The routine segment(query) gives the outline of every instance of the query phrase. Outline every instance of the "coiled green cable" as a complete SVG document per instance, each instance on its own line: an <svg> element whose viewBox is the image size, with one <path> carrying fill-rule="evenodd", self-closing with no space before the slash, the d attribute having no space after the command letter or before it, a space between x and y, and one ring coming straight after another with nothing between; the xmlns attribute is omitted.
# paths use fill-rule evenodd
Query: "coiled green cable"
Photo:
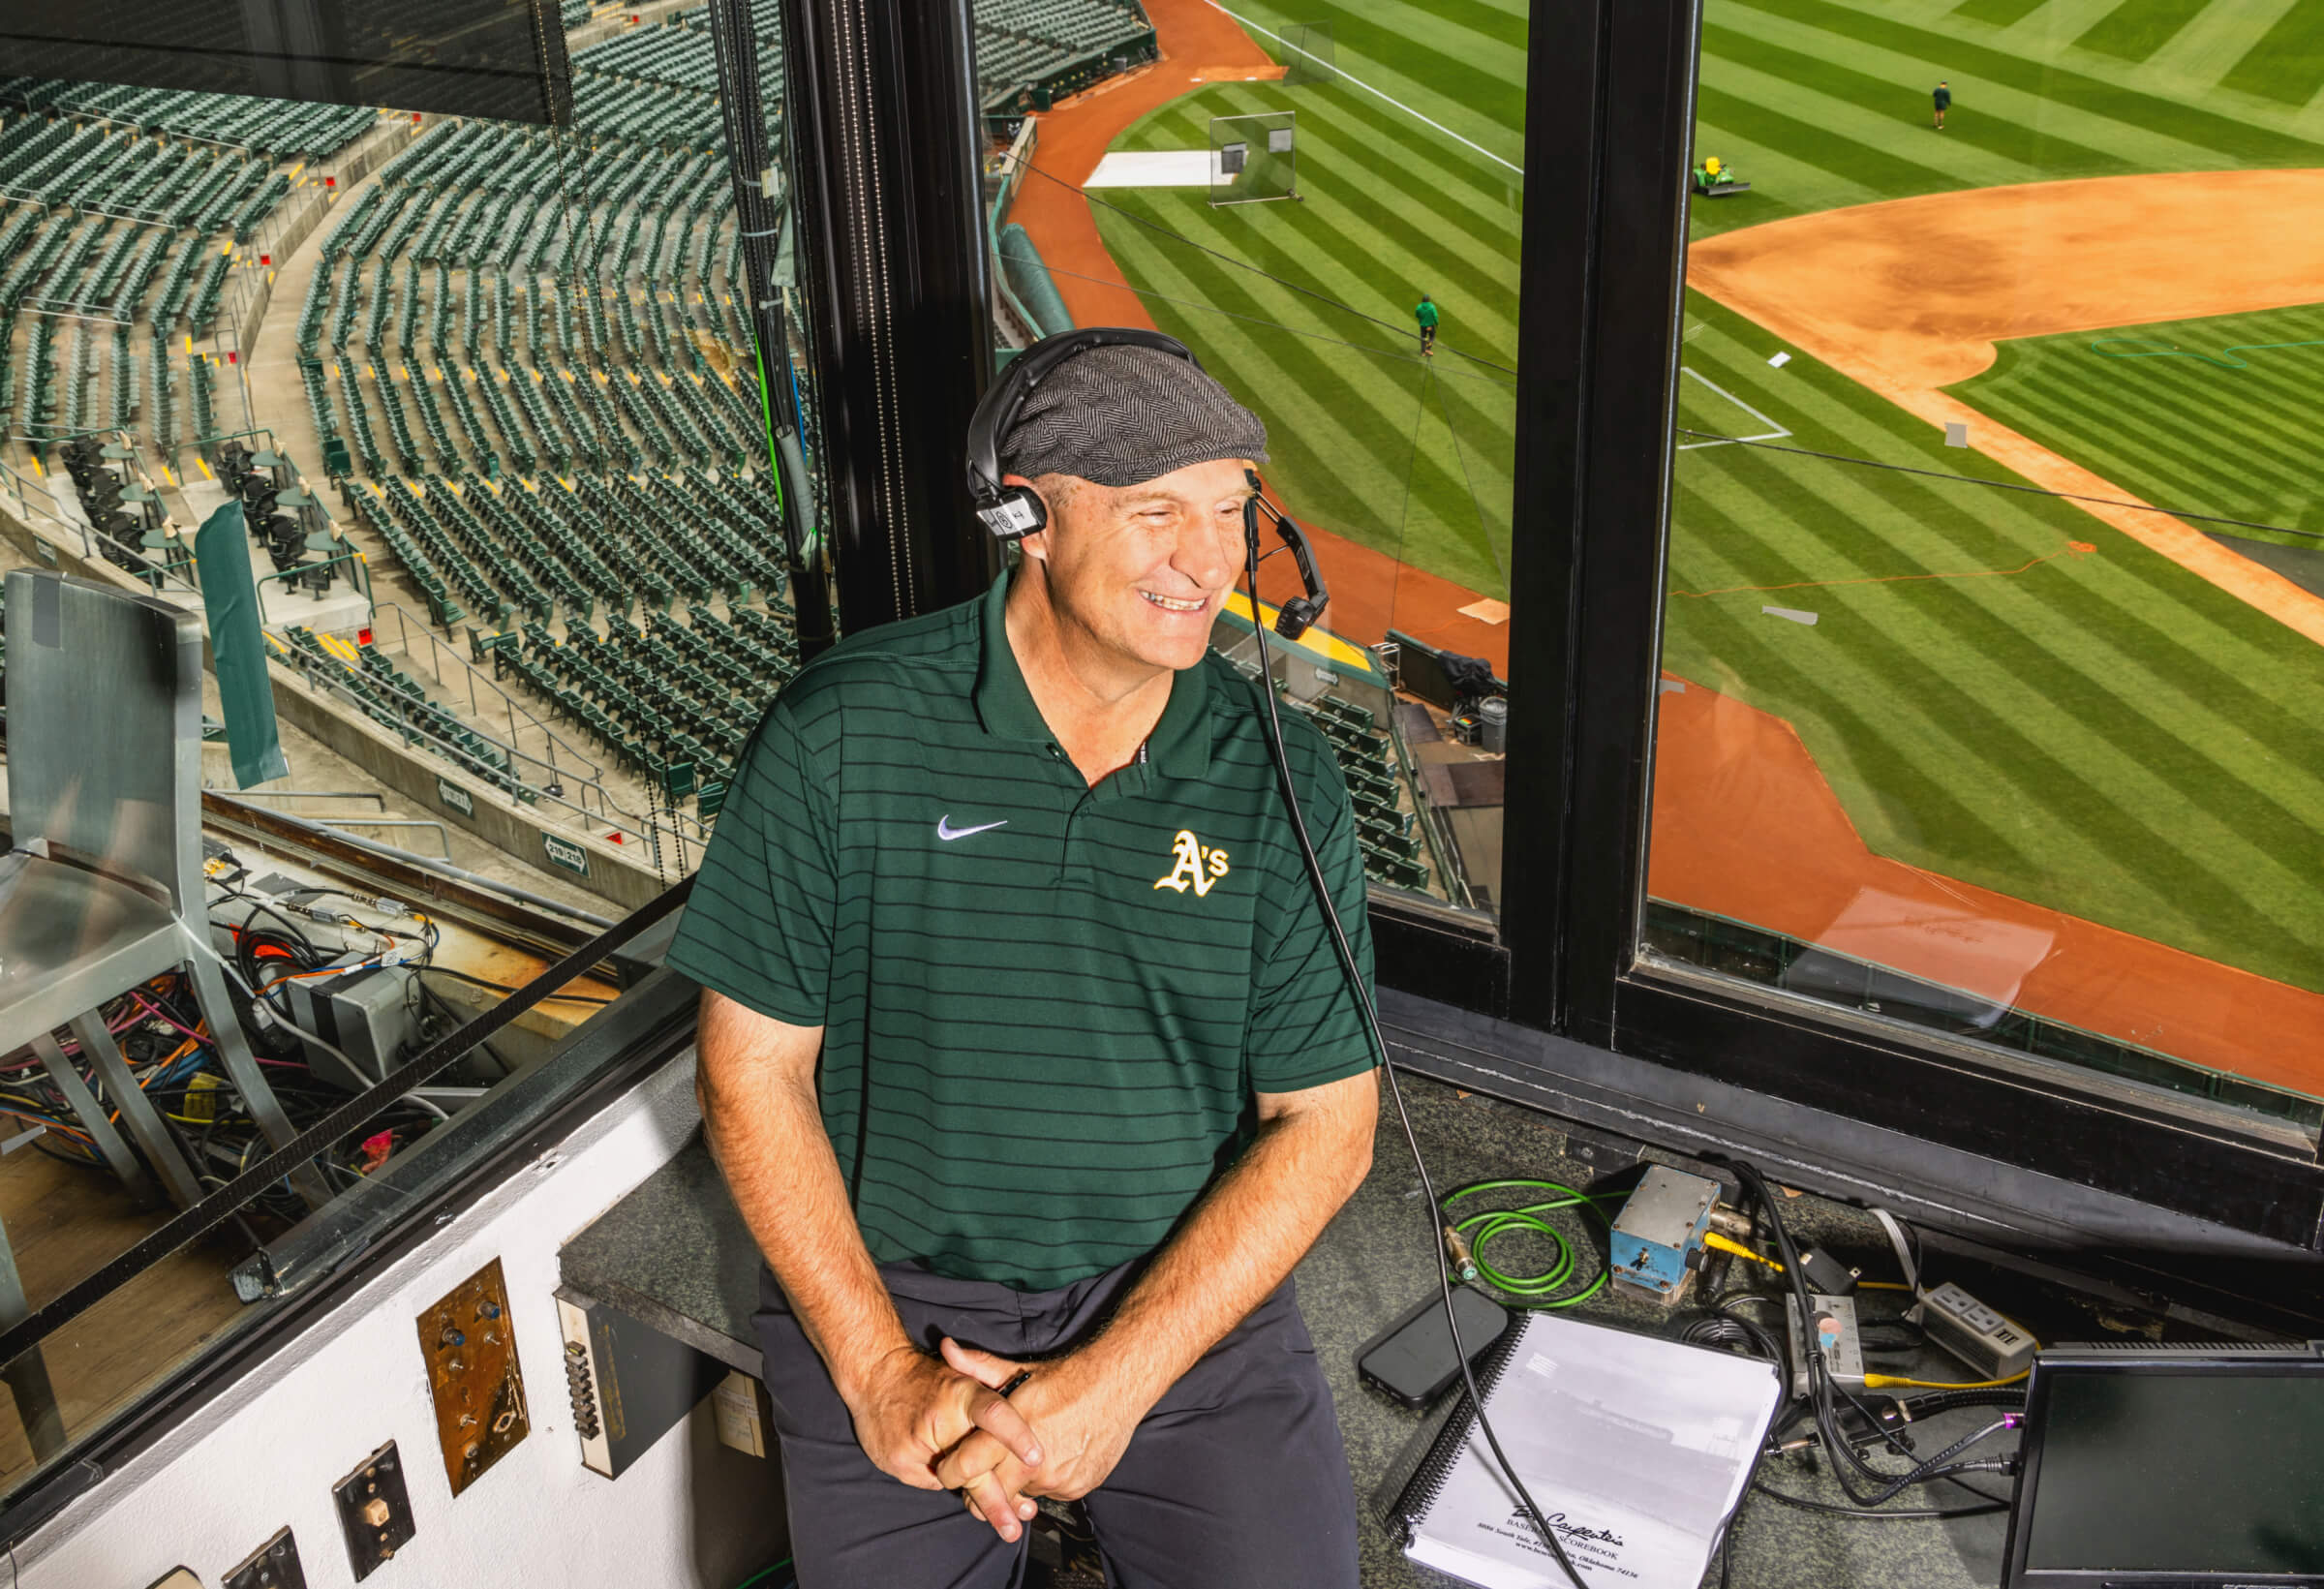
<svg viewBox="0 0 2324 1589"><path fill-rule="evenodd" d="M1605 1267L1585 1288L1567 1297L1555 1295L1571 1283L1581 1259L1564 1232L1542 1216L1559 1209L1584 1207L1610 1228L1610 1222L1598 1205L1602 1201L1624 1202L1627 1193L1588 1194L1553 1181L1525 1178L1502 1178L1473 1182L1453 1190L1443 1200L1442 1210L1451 1227L1467 1240L1479 1277L1525 1307L1548 1309L1572 1307L1596 1295L1606 1284L1608 1273ZM1554 1256L1547 1268L1531 1275L1511 1274L1491 1264L1486 1253L1493 1239L1514 1231L1530 1231L1550 1240ZM1510 1208L1484 1210L1452 1222L1452 1206L1464 1198L1490 1191L1514 1189L1556 1193L1550 1200Z"/></svg>

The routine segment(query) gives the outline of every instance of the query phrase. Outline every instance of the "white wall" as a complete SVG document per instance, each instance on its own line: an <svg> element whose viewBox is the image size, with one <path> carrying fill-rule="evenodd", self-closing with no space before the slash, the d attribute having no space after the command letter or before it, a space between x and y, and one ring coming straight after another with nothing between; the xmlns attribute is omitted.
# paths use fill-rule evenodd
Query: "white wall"
<svg viewBox="0 0 2324 1589"><path fill-rule="evenodd" d="M539 1585L565 1589L728 1589L780 1555L782 1527L775 1464L718 1445L704 1407L614 1482L583 1470L571 1422L553 1297L559 1245L675 1154L697 1121L690 1052L663 1068L390 1268L156 1446L127 1463L15 1550L19 1589L143 1589L182 1563L209 1589L281 1526L293 1528L309 1586L335 1589L353 1584L330 1487L390 1437L404 1457L416 1537L365 1581L365 1589L446 1589L455 1585ZM493 1257L503 1262L533 1423L530 1435L454 1500L439 1451L414 1318Z"/></svg>

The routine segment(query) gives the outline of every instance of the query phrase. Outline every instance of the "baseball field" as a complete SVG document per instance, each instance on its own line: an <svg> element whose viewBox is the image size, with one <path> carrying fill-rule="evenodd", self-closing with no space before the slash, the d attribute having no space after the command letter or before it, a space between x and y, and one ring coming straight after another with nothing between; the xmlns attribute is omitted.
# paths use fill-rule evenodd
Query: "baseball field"
<svg viewBox="0 0 2324 1589"><path fill-rule="evenodd" d="M2034 990L2072 945L2088 961L2133 940L2217 971L2225 990L2109 1024L2095 966L2046 1011L2213 1065L2324 1091L2313 1061L2269 1059L2277 1025L2235 1031L2239 1007L2324 1014L2324 528L2312 434L2324 372L2324 7L2262 0L1708 0L1696 155L1719 154L1753 190L1693 206L1665 665L1671 682L1740 704L1804 747L1802 784L1727 777L1668 736L1743 718L1665 713L1663 771L1684 766L1700 786L1658 791L1652 892L1812 938L1832 925L1830 900L1788 883L1789 812L1830 796L1873 861L1981 901L1971 915L2021 914L2047 949L1995 950L1993 991ZM1257 402L1274 436L1276 479L1292 500L1347 539L1488 596L1506 596L1525 35L1522 0L1362 0L1282 9L1229 0L1258 47L1297 64L1276 34L1328 21L1335 73L1329 82L1185 81L1117 137L1120 150L1207 149L1211 116L1297 109L1300 200L1213 207L1206 188L1092 189L1095 230L1146 311ZM1419 360L1410 308L1424 290L1445 309L1440 352ZM1932 128L1930 89L1944 78L1955 96L1944 132Z"/></svg>

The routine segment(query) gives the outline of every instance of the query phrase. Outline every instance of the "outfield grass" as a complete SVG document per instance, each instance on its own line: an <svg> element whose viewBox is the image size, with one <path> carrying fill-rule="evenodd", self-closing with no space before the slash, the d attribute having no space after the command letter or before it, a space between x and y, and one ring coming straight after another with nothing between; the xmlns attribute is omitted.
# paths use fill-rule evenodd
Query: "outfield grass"
<svg viewBox="0 0 2324 1589"><path fill-rule="evenodd" d="M1187 341L1269 425L1272 476L1320 524L1480 592L1505 597L1514 437L1513 369L1514 348L1518 211L1490 161L1447 140L1412 143L1390 109L1347 85L1295 88L1256 83L1206 87L1139 122L1116 146L1136 149L1208 148L1210 117L1293 107L1299 111L1299 200L1211 207L1207 189L1099 190L1095 213L1109 250L1162 328ZM1411 308L1428 290L1445 308L1438 356L1422 361Z"/></svg>
<svg viewBox="0 0 2324 1589"><path fill-rule="evenodd" d="M2050 498L1739 445L1691 448L1678 454L1669 583L1674 592L1853 580L1890 580L1668 600L1665 665L1790 721L1868 841L1879 853L2321 992L2324 984L2324 779L2315 731L2324 718L2324 668L2313 644L2067 504ZM1684 366L1795 433L1780 444L2007 481L2014 477L1807 357L1771 370L1765 332L1693 294ZM1682 382L1681 426L1748 435L1760 424L1691 378ZM1764 603L1817 611L1813 628L1761 615ZM2024 573L1982 575L2048 557ZM1980 577L1898 580L1934 572Z"/></svg>
<svg viewBox="0 0 2324 1589"><path fill-rule="evenodd" d="M2002 343L1993 369L1951 389L1961 399L2154 504L2309 532L2278 534L2234 528L2232 534L2324 552L2324 451L2313 420L2324 405L2324 305Z"/></svg>
<svg viewBox="0 0 2324 1589"><path fill-rule="evenodd" d="M1970 0L1927 25L1904 19L1890 0L1710 0L1705 13L1697 151L1719 154L1755 184L1752 194L1695 205L1690 229L1698 237L1794 214L1955 189L2148 171L2324 166L2324 143L2304 136L2290 107L2305 104L2324 81L2303 51L2264 31L2273 13L2241 0L2128 0L2073 39L2003 37L2001 30L2033 8ZM2183 76L2172 73L2171 52L2187 40L2232 46L2224 92L2214 70L2189 61ZM1942 77L1956 96L1942 135L1933 130L1931 89ZM2324 7L2303 2L2285 15L2315 36L2324 48Z"/></svg>

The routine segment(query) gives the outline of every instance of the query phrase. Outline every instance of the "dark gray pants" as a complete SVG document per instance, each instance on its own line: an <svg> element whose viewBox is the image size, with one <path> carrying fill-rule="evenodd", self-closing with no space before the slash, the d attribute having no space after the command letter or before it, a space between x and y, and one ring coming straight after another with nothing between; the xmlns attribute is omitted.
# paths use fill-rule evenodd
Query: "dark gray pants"
<svg viewBox="0 0 2324 1589"><path fill-rule="evenodd" d="M1288 1280L1173 1387L1141 1422L1114 1474L1083 1502L1117 1589L1357 1589L1356 1501L1329 1390ZM1024 1578L1026 1543L1006 1543L954 1493L911 1488L875 1468L857 1444L848 1412L769 1272L762 1271L757 1329L780 1448L788 1516L802 1589L1014 1589ZM914 1265L881 1266L907 1332L932 1352L941 1335L1014 1360L1066 1351L1089 1337L1113 1310L1132 1275L1127 1267L1055 1291L1023 1294L1003 1285L938 1277Z"/></svg>

